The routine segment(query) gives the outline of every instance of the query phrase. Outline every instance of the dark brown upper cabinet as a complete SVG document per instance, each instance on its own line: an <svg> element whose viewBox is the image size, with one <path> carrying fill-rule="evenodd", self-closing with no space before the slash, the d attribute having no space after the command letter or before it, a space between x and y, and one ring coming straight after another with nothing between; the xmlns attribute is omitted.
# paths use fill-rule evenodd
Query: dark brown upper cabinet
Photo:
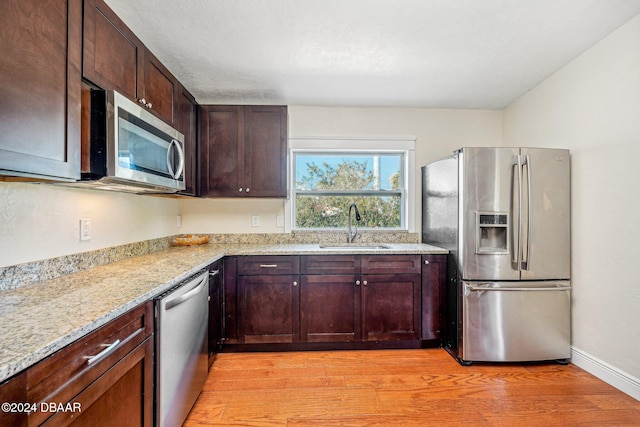
<svg viewBox="0 0 640 427"><path fill-rule="evenodd" d="M185 190L180 192L180 194L193 196L197 195L197 123L198 106L194 98L185 88L180 85L178 89L178 95L176 99L176 129L183 134L185 139L184 143L185 157Z"/></svg>
<svg viewBox="0 0 640 427"><path fill-rule="evenodd" d="M115 90L138 102L169 124L175 124L176 114L175 102L178 92L178 82L171 74L107 5L101 0L85 0L84 19L83 77L104 90Z"/></svg>
<svg viewBox="0 0 640 427"><path fill-rule="evenodd" d="M211 105L202 107L200 168L201 197L246 197L287 198L287 106L226 106Z"/></svg>
<svg viewBox="0 0 640 427"><path fill-rule="evenodd" d="M145 106L168 123L175 125L176 111L176 95L180 86L178 82L160 61L149 51L145 49L144 74L143 96L141 101L146 101Z"/></svg>
<svg viewBox="0 0 640 427"><path fill-rule="evenodd" d="M81 64L82 58L82 0L53 0L45 2L38 0L5 0L0 3L0 38L3 48L0 57L0 175L58 180L74 180L80 177Z"/></svg>

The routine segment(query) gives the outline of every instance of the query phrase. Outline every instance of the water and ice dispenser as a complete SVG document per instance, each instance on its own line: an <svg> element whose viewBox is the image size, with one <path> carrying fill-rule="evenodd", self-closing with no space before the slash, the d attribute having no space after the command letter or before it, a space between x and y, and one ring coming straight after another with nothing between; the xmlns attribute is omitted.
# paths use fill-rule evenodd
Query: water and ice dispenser
<svg viewBox="0 0 640 427"><path fill-rule="evenodd" d="M476 253L481 254L509 254L509 217L508 213L490 212L476 212Z"/></svg>

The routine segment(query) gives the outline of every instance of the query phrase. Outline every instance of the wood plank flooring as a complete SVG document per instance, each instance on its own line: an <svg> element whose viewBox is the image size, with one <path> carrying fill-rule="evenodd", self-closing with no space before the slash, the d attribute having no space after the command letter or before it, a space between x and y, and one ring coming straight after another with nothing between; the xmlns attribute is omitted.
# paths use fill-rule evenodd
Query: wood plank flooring
<svg viewBox="0 0 640 427"><path fill-rule="evenodd" d="M185 427L230 425L243 426L487 426L640 426L640 402L621 392L574 365L538 364L482 365L461 366L442 349L422 349L418 350L387 350L265 353L224 353L219 355L212 366L206 385L185 423Z"/></svg>

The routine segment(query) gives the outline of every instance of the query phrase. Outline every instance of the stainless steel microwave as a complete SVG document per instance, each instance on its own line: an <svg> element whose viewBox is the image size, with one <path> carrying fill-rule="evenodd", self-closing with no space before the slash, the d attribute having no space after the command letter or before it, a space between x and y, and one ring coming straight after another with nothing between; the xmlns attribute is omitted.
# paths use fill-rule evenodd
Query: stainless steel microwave
<svg viewBox="0 0 640 427"><path fill-rule="evenodd" d="M84 184L91 187L138 193L173 193L185 189L185 172L184 135L145 109L143 105L139 105L117 92L91 89L90 94L90 142L88 147L83 147L83 164L81 176Z"/></svg>

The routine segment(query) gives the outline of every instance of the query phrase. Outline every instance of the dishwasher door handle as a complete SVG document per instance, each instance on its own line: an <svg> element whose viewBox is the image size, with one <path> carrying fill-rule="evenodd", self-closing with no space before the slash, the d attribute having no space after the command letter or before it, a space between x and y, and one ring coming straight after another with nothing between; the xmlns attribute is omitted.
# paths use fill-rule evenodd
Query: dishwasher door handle
<svg viewBox="0 0 640 427"><path fill-rule="evenodd" d="M181 304L199 293L204 287L206 285L208 276L206 274L201 280L201 281L196 287L182 295L173 299L167 301L165 307L166 311Z"/></svg>

